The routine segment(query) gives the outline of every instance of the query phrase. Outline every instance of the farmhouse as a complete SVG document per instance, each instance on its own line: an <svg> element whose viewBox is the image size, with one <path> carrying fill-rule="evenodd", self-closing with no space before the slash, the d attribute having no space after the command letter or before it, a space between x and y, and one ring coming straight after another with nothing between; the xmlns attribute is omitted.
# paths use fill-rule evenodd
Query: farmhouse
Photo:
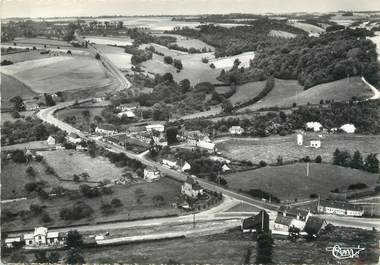
<svg viewBox="0 0 380 265"><path fill-rule="evenodd" d="M125 116L129 118L135 118L136 116L132 110L125 110L127 111L123 111L117 114L118 118L121 118Z"/></svg>
<svg viewBox="0 0 380 265"><path fill-rule="evenodd" d="M156 131L160 132L164 132L165 128L165 126L161 124L150 124L152 125L148 125L147 124L146 129L148 132Z"/></svg>
<svg viewBox="0 0 380 265"><path fill-rule="evenodd" d="M109 124L102 124L98 125L95 129L95 132L99 134L107 135L111 135L117 133L116 129L113 125Z"/></svg>
<svg viewBox="0 0 380 265"><path fill-rule="evenodd" d="M310 211L308 211L301 209L294 208L287 206L281 206L278 211L278 215L290 217L294 218L298 220L301 220L306 222L310 215Z"/></svg>
<svg viewBox="0 0 380 265"><path fill-rule="evenodd" d="M317 139L319 140L311 140L310 143L310 147L315 148L316 148L316 149L321 147L321 140Z"/></svg>
<svg viewBox="0 0 380 265"><path fill-rule="evenodd" d="M130 103L122 104L116 107L116 109L123 111L129 111L134 110L140 107L140 104L136 102L137 103Z"/></svg>
<svg viewBox="0 0 380 265"><path fill-rule="evenodd" d="M144 169L144 179L149 182L151 182L160 178L160 171L156 168L148 167Z"/></svg>
<svg viewBox="0 0 380 265"><path fill-rule="evenodd" d="M240 126L232 126L229 130L230 134L237 135L241 135L244 131L244 129Z"/></svg>
<svg viewBox="0 0 380 265"><path fill-rule="evenodd" d="M301 230L303 230L310 215L310 211L301 210L301 209L292 208L288 206L281 206L279 210L278 211L277 218L275 219L274 226L275 230L286 232L288 231L290 227L295 227Z"/></svg>
<svg viewBox="0 0 380 265"><path fill-rule="evenodd" d="M191 169L191 165L187 162L186 161L182 168L183 173L184 172Z"/></svg>
<svg viewBox="0 0 380 265"><path fill-rule="evenodd" d="M51 136L50 135L46 141L48 145L55 145L56 143L56 141L54 137Z"/></svg>
<svg viewBox="0 0 380 265"><path fill-rule="evenodd" d="M345 132L346 133L355 133L356 129L356 127L352 124L345 124L341 126L340 129L341 130Z"/></svg>
<svg viewBox="0 0 380 265"><path fill-rule="evenodd" d="M199 140L201 141L197 141L195 146L203 148L213 152L216 150L215 145L215 143L203 141L204 140Z"/></svg>
<svg viewBox="0 0 380 265"><path fill-rule="evenodd" d="M362 216L364 213L364 209L358 205L352 204L345 202L341 201L325 200L321 200L318 204L318 205L317 209L319 213L332 214L340 215L353 216Z"/></svg>
<svg viewBox="0 0 380 265"><path fill-rule="evenodd" d="M181 193L187 196L192 198L196 198L200 195L203 195L203 189L196 180L192 177L187 177L186 181L184 183L181 187Z"/></svg>
<svg viewBox="0 0 380 265"><path fill-rule="evenodd" d="M177 169L178 167L177 163L176 161L172 161L168 159L162 159L162 164L172 169Z"/></svg>
<svg viewBox="0 0 380 265"><path fill-rule="evenodd" d="M67 140L72 143L77 144L75 143L80 143L82 140L78 135L74 133L70 133L67 137Z"/></svg>
<svg viewBox="0 0 380 265"><path fill-rule="evenodd" d="M315 131L313 132L318 132L322 130L323 128L321 124L322 123L316 122L307 122L306 124L306 128Z"/></svg>
<svg viewBox="0 0 380 265"><path fill-rule="evenodd" d="M32 111L39 110L39 105L37 103L29 102L25 102L25 110L28 111Z"/></svg>
<svg viewBox="0 0 380 265"><path fill-rule="evenodd" d="M297 145L298 145L302 146L303 144L303 135L301 134L297 134Z"/></svg>
<svg viewBox="0 0 380 265"><path fill-rule="evenodd" d="M65 243L65 236L62 234L58 232L48 232L48 229L44 227L39 227L35 228L34 233L26 234L24 234L25 246L27 248L41 247L52 246L63 246Z"/></svg>

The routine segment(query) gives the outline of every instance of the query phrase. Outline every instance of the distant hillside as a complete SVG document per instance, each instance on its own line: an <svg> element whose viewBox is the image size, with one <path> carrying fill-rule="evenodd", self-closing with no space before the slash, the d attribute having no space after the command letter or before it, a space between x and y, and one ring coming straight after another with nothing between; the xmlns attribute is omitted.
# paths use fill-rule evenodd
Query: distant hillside
<svg viewBox="0 0 380 265"><path fill-rule="evenodd" d="M368 98L373 95L372 91L362 81L360 77L352 77L311 87L309 90L304 91L302 86L295 80L289 80L275 79L275 85L271 92L259 102L239 110L239 111L243 111L247 109L256 110L263 108L278 107L291 107L295 103L298 105L306 105L307 103L314 104L319 104L323 99L323 102L333 100L336 102L349 100L353 97L362 98ZM251 86L254 87L263 82L253 82L245 85L247 87ZM240 95L241 99L245 97ZM247 97L247 101L249 93L247 93Z"/></svg>

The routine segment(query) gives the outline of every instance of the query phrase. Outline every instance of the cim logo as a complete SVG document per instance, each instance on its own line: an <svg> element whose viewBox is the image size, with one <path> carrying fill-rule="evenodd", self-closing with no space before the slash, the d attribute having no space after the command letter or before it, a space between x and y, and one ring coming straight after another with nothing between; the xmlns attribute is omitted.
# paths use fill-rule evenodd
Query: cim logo
<svg viewBox="0 0 380 265"><path fill-rule="evenodd" d="M361 248L359 244L357 247L340 247L339 245L335 245L332 247L328 247L327 246L326 251L330 251L335 258L342 260L342 259L346 259L359 258L359 253L364 250L365 250L365 248Z"/></svg>

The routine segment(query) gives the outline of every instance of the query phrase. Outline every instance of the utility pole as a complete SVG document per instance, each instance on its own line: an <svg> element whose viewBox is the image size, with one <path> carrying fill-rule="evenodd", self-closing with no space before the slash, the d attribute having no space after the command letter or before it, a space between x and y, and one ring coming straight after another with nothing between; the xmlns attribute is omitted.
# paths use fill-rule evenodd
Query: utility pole
<svg viewBox="0 0 380 265"><path fill-rule="evenodd" d="M193 227L194 229L196 225L195 220L195 213L193 213Z"/></svg>
<svg viewBox="0 0 380 265"><path fill-rule="evenodd" d="M306 176L309 177L309 162L307 162L306 172Z"/></svg>

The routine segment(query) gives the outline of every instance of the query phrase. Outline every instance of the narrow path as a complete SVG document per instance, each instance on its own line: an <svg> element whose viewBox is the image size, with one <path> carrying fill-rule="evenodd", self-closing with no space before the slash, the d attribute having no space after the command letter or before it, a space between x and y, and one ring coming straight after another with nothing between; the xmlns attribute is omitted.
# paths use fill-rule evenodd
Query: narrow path
<svg viewBox="0 0 380 265"><path fill-rule="evenodd" d="M374 87L374 86L367 82L367 80L362 76L361 78L364 83L371 89L374 94L371 98L369 98L370 100L379 99L380 97L380 91Z"/></svg>

